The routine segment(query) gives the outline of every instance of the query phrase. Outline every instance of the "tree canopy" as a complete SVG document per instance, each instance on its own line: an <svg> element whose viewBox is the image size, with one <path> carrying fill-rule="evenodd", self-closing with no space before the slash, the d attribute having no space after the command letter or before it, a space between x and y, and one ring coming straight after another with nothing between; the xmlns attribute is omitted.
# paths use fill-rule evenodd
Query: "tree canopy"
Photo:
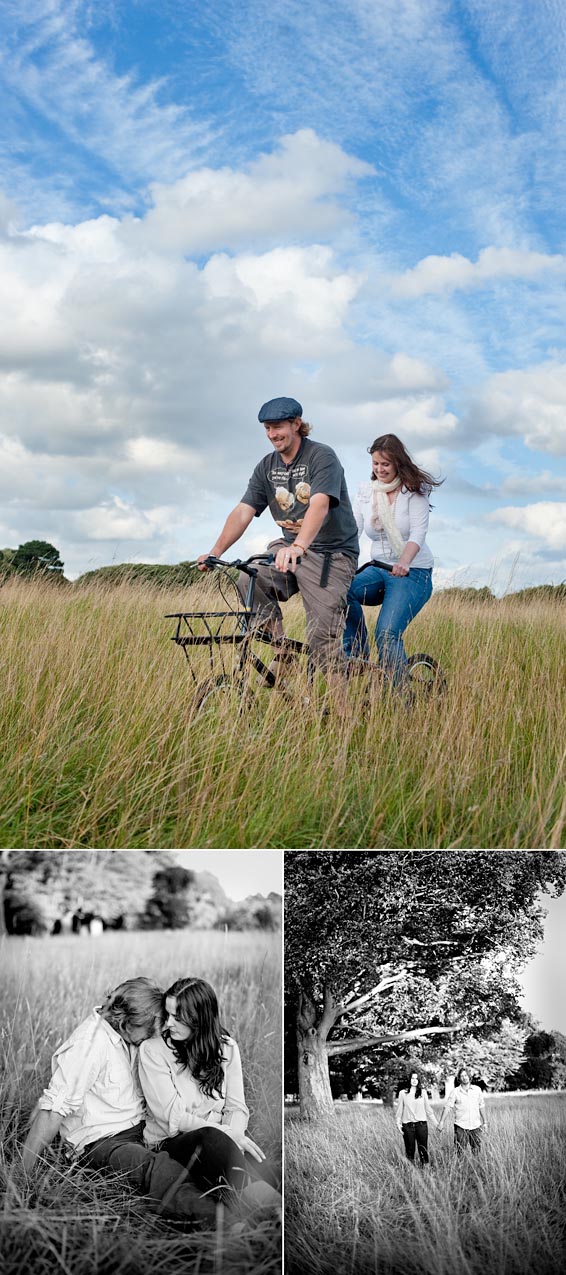
<svg viewBox="0 0 566 1275"><path fill-rule="evenodd" d="M299 1049L299 1079L305 1082L322 1068L321 1048L328 1057L373 1045L440 1036L449 1044L451 1030L485 1039L506 1021L516 1019L518 1010L517 972L534 951L543 934L544 909L540 901L540 890L559 893L565 887L566 857L554 852L337 851L333 852L299 852L287 857L285 872L285 923L287 1003L296 1018Z"/></svg>
<svg viewBox="0 0 566 1275"><path fill-rule="evenodd" d="M54 573L62 576L64 565L57 550L51 543L40 540L31 540L19 546L11 556L11 568L19 574L34 574L38 572L46 574Z"/></svg>

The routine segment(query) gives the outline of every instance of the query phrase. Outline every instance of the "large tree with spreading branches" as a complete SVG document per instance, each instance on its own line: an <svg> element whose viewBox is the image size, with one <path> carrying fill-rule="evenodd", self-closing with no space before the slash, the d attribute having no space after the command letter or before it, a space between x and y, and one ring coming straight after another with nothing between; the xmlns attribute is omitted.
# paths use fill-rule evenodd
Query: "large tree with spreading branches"
<svg viewBox="0 0 566 1275"><path fill-rule="evenodd" d="M560 894L566 883L566 856L558 852L452 851L329 851L288 853L285 860L285 955L287 1022L294 1021L301 1114L311 1120L333 1107L329 1076L329 1058L369 1048L392 1048L406 1042L430 1042L438 1035L450 1045L461 1036L488 1037L506 1020L514 1021L519 1014L517 973L543 937L544 908L540 900L541 891Z"/></svg>

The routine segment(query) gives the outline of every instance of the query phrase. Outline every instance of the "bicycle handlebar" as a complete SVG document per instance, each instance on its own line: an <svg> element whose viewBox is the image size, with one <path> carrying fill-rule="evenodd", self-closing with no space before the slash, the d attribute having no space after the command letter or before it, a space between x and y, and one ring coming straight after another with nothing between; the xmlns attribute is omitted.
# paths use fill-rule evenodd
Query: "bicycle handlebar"
<svg viewBox="0 0 566 1275"><path fill-rule="evenodd" d="M237 569L247 574L253 574L255 569L249 564L258 563L266 565L272 565L275 561L275 554L255 554L244 560L237 559L230 562L223 560L210 554L204 561L203 565L210 568L219 567ZM299 555L297 559L297 564L301 563L301 558Z"/></svg>
<svg viewBox="0 0 566 1275"><path fill-rule="evenodd" d="M392 572L395 564L373 559L370 561L357 568L356 574L358 574L369 566L376 566L389 572Z"/></svg>

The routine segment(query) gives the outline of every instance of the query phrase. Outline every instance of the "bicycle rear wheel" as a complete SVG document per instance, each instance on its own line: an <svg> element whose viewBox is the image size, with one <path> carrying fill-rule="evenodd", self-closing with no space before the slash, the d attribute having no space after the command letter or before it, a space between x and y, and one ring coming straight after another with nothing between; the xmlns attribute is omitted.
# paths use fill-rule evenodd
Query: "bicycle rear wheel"
<svg viewBox="0 0 566 1275"><path fill-rule="evenodd" d="M408 657L409 676L411 690L421 695L436 696L442 693L446 688L446 679L440 666L436 660L426 653L418 653Z"/></svg>

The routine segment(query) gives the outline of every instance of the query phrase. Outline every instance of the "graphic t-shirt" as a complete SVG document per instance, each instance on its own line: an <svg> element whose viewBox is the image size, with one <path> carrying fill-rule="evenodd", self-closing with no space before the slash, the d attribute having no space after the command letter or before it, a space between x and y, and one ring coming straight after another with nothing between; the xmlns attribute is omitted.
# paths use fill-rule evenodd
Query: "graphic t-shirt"
<svg viewBox="0 0 566 1275"><path fill-rule="evenodd" d="M258 517L268 506L286 542L291 544L300 531L311 497L316 494L324 494L330 498L329 512L310 548L316 552L342 552L357 557L359 550L357 527L348 493L343 469L335 452L329 446L304 438L295 459L287 466L275 451L262 459L255 468L241 502L250 505Z"/></svg>

